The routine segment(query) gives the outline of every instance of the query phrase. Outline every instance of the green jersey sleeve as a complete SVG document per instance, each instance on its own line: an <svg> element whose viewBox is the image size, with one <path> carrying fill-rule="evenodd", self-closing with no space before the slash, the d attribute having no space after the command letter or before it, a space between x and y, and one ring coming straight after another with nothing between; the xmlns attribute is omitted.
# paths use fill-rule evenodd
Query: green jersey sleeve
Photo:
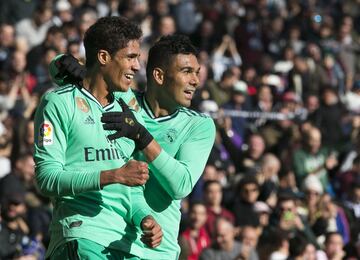
<svg viewBox="0 0 360 260"><path fill-rule="evenodd" d="M75 195L82 192L100 190L100 171L93 172L81 171L76 171L75 175L73 171L64 169L67 143L67 131L71 116L71 109L65 106L65 104L62 100L56 93L50 92L43 97L37 110L35 117L35 152L34 157L36 165L35 174L36 182L38 187L43 194L49 196L58 196Z"/></svg>
<svg viewBox="0 0 360 260"><path fill-rule="evenodd" d="M162 150L158 157L150 163L150 168L156 177L170 196L174 199L181 199L187 196L192 190L202 173L206 163L215 139L215 126L213 120L209 118L203 118L203 121L195 126L190 134L190 138L183 143L181 145L174 158L167 153L166 151Z"/></svg>

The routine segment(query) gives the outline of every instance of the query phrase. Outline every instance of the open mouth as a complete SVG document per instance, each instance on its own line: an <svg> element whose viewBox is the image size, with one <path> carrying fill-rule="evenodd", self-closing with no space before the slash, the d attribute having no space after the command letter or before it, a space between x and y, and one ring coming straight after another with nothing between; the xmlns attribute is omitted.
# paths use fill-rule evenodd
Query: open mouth
<svg viewBox="0 0 360 260"><path fill-rule="evenodd" d="M194 92L195 91L189 90L185 90L184 92L187 99L192 99Z"/></svg>
<svg viewBox="0 0 360 260"><path fill-rule="evenodd" d="M128 80L132 80L134 78L134 74L125 74L125 76Z"/></svg>

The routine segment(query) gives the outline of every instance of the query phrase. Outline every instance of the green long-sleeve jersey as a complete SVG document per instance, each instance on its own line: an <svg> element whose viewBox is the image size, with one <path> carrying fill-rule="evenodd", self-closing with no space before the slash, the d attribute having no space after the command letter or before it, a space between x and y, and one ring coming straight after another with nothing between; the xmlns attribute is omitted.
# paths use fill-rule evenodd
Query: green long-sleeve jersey
<svg viewBox="0 0 360 260"><path fill-rule="evenodd" d="M164 234L161 244L156 249L144 248L144 259L165 260L177 259L180 253L180 249L178 243L178 234L181 215L180 210L180 205L181 199L185 198L191 191L203 172L207 160L215 139L215 126L213 120L209 117L186 108L179 108L172 114L168 116L155 118L143 95L138 95L137 98L141 108L141 113L145 122L146 127L163 149L159 156L149 164L150 170L150 177L145 186L144 192L146 201L152 210L152 214L161 226ZM142 241L136 240L135 244L140 244Z"/></svg>
<svg viewBox="0 0 360 260"><path fill-rule="evenodd" d="M51 240L47 255L49 255L61 244L72 239L81 238L89 239L102 245L124 251L142 257L143 243L133 243L137 235L135 226L139 224L142 218L150 212L142 194L138 189L119 184L108 185L101 189L100 184L100 171L122 167L130 159L135 147L134 142L126 138L121 138L114 141L109 141L106 136L113 132L104 130L100 120L102 113L112 111L121 111L120 105L115 101L103 107L89 91L74 85L67 85L44 95L37 110L35 118L35 145L36 181L40 191L51 198L54 206L52 223L50 228L51 234ZM126 93L118 93L117 97L123 98L126 103L130 102L134 94L130 91ZM142 122L142 118L136 115L137 119Z"/></svg>

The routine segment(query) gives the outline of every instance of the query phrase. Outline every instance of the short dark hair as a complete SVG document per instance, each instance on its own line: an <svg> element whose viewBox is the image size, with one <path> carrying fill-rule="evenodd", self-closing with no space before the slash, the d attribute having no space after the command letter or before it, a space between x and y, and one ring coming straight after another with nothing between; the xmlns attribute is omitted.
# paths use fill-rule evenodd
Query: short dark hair
<svg viewBox="0 0 360 260"><path fill-rule="evenodd" d="M174 56L180 54L186 54L184 55L192 54L196 56L198 55L196 48L192 44L190 40L187 36L183 35L173 34L175 35L169 35L161 37L150 49L148 55L148 60L146 70L147 78L150 80L153 69L157 67L163 68L167 68L171 62Z"/></svg>
<svg viewBox="0 0 360 260"><path fill-rule="evenodd" d="M203 191L207 191L207 189L208 189L210 185L215 184L220 185L221 188L221 183L217 180L209 180L205 182L203 186Z"/></svg>
<svg viewBox="0 0 360 260"><path fill-rule="evenodd" d="M126 47L129 41L134 40L139 40L142 36L142 31L138 25L123 17L114 17L102 17L86 31L84 38L84 44L86 52L86 67L89 68L96 63L97 55L98 51L102 49L108 51L110 55L114 55L118 50Z"/></svg>
<svg viewBox="0 0 360 260"><path fill-rule="evenodd" d="M254 175L245 175L239 182L237 186L237 190L238 192L242 191L242 190L245 186L249 184L253 184L256 185L257 189L261 188L260 187L260 186L257 179Z"/></svg>
<svg viewBox="0 0 360 260"><path fill-rule="evenodd" d="M333 231L329 232L325 234L325 239L324 244L326 245L329 241L331 237L336 235L342 237L340 233L336 231Z"/></svg>

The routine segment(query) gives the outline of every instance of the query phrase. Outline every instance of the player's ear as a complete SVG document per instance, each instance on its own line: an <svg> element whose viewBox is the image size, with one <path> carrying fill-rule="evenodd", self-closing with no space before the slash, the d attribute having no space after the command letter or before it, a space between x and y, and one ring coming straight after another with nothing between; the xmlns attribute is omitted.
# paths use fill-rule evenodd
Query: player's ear
<svg viewBox="0 0 360 260"><path fill-rule="evenodd" d="M111 61L111 56L108 51L100 49L97 54L97 56L98 60L101 65L105 65Z"/></svg>
<svg viewBox="0 0 360 260"><path fill-rule="evenodd" d="M153 69L152 75L154 80L158 85L162 85L164 81L164 72L161 68L157 67Z"/></svg>

